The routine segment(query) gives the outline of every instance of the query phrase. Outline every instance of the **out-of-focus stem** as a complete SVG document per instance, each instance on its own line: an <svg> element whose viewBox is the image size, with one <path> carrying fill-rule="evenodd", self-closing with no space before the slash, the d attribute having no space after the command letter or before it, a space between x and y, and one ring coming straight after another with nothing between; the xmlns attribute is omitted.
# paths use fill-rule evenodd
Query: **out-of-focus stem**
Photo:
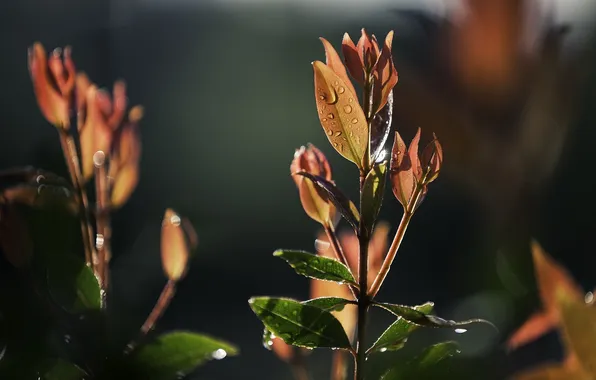
<svg viewBox="0 0 596 380"><path fill-rule="evenodd" d="M309 375L304 355L298 348L296 353L289 363L291 369L295 380L310 380L310 375Z"/></svg>
<svg viewBox="0 0 596 380"><path fill-rule="evenodd" d="M79 217L81 226L82 238L84 247L86 264L95 268L97 259L93 243L93 233L90 221L87 195L84 186L84 182L80 167L79 158L75 142L71 134L65 129L58 129L61 145L71 180L77 194L77 200L79 208Z"/></svg>
<svg viewBox="0 0 596 380"><path fill-rule="evenodd" d="M324 225L324 229L329 240L331 246L335 254L339 261L351 270L348 262L335 231L331 225ZM359 292L358 288L350 285L349 287L355 300L357 299Z"/></svg>
<svg viewBox="0 0 596 380"><path fill-rule="evenodd" d="M332 369L331 374L331 380L345 380L347 376L347 365L346 358L347 352L339 350L341 351L335 351L333 355Z"/></svg>
<svg viewBox="0 0 596 380"><path fill-rule="evenodd" d="M98 260L97 270L104 298L109 285L109 263L111 256L111 230L109 202L109 185L106 167L106 157L104 152L99 151L95 153L93 158L95 169L96 203L96 233L95 246L97 250Z"/></svg>

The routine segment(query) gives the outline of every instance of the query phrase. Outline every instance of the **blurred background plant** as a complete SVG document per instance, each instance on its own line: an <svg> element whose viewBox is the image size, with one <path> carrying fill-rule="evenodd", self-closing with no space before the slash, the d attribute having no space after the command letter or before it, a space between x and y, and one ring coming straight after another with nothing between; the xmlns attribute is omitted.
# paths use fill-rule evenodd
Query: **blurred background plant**
<svg viewBox="0 0 596 380"><path fill-rule="evenodd" d="M0 197L0 247L11 268L5 265L0 302L3 347L0 373L2 378L69 380L127 378L176 379L187 374L206 361L237 354L234 346L207 336L181 330L153 336L151 332L173 298L178 284L186 274L191 252L197 246L197 238L190 223L171 209L166 209L161 228L161 258L167 281L155 305L135 336L116 335L120 321L110 315L110 293L111 226L110 215L128 200L138 183L141 143L138 124L143 115L143 109L136 105L129 110L124 81L115 82L112 97L90 81L86 74L77 71L69 47L55 50L48 55L40 42L29 48L29 70L41 114L57 129L70 181L49 172L33 168L13 169L0 173L3 192ZM80 240L73 244L70 225L78 220Z"/></svg>
<svg viewBox="0 0 596 380"><path fill-rule="evenodd" d="M321 54L319 36L357 35L363 25L379 36L396 29L393 53L401 78L395 94L394 125L408 142L419 127L439 135L447 158L440 177L414 220L380 296L403 304L417 304L433 298L438 314L454 320L473 314L496 323L502 333L497 339L490 328L479 327L461 335L445 330L419 333L402 354L410 356L434 340L459 340L462 353L451 365L454 378L501 378L545 360L563 358L557 335L550 333L516 351L506 352L504 341L541 307L534 278L529 241L533 235L556 260L569 270L584 290L594 288L593 220L596 204L589 195L596 191L596 182L590 174L594 136L594 3L582 0L550 0L514 2L485 0L484 9L465 13L465 2L437 0L374 0L363 2L340 0L285 1L93 0L86 2L25 0L0 3L0 35L4 52L1 65L0 121L7 130L0 141L1 168L31 164L69 177L56 137L36 108L23 55L24 49L42 36L45 46L75 46L77 59L101 87L126 77L130 98L145 106L140 180L134 195L113 217L112 311L123 323L122 331L135 332L152 308L164 285L159 253L160 220L166 207L182 210L201 233L201 251L188 274L158 329L203 329L240 345L243 354L230 365L203 366L195 377L220 379L259 375L264 378L291 379L285 364L265 349L254 348L262 336L261 326L245 303L252 294L271 294L306 299L309 295L308 280L289 276L284 263L269 256L277 247L312 247L317 231L296 199L295 183L288 177L288 154L302 141L321 147L327 144L312 108L312 73L308 63ZM541 42L546 28L567 32L561 42L559 71L549 78L567 87L567 91L536 91L560 99L534 103L539 115L550 115L569 103L571 109L562 114L569 122L537 123L523 134L519 123L480 122L505 117L493 110L501 97L451 90L460 79L449 68L447 41L476 24L475 56L488 56L483 50L506 44L482 43L497 38L514 42L512 30L521 30L521 42L500 51L538 52L541 45L554 49L558 44ZM315 351L308 358L314 379L328 378L331 352ZM472 103L484 103L464 127L455 122L440 123L442 112L462 113ZM395 230L401 214L400 205L389 201L379 216ZM337 183L350 183L352 172L339 170L340 157L329 155ZM507 107L513 115L526 106L529 97L522 92ZM536 69L526 69L520 76L523 83L538 75ZM543 176L532 187L518 171L524 169L528 179ZM267 184L255 187L255 169ZM535 68L549 63L534 53ZM200 288L202 298L209 308L194 303ZM541 128L553 128L553 134L542 133ZM515 24L508 9L518 13ZM540 155L553 159L542 163ZM370 326L371 334L382 327ZM346 188L353 200L357 194ZM483 58L484 66L494 60ZM395 358L389 354L381 362Z"/></svg>

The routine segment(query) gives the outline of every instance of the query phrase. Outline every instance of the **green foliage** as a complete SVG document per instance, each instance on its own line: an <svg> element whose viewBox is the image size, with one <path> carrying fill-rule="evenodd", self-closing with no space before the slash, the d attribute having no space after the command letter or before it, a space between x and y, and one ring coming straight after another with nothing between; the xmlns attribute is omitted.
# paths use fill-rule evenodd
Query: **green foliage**
<svg viewBox="0 0 596 380"><path fill-rule="evenodd" d="M46 365L47 369L42 371L41 380L83 380L88 374L77 366L71 363L65 361L61 359L56 359Z"/></svg>
<svg viewBox="0 0 596 380"><path fill-rule="evenodd" d="M316 348L320 347L350 349L351 345L340 322L329 312L320 308L289 299L268 297L254 297L249 300L250 307L267 329L288 344L309 348Z"/></svg>
<svg viewBox="0 0 596 380"><path fill-rule="evenodd" d="M364 226L369 229L369 232L372 232L372 228L377 218L382 205L385 186L387 175L387 160L374 166L372 170L368 174L365 179L362 192L362 200L361 207L362 219Z"/></svg>
<svg viewBox="0 0 596 380"><path fill-rule="evenodd" d="M458 345L454 342L449 341L433 345L429 347L422 353L412 361L405 363L400 363L383 374L380 380L416 380L430 378L431 370L436 374L436 370L435 366L445 360L459 353Z"/></svg>
<svg viewBox="0 0 596 380"><path fill-rule="evenodd" d="M409 335L420 327L420 325L410 322L405 319L400 317L386 329L376 341L368 350L369 353L377 352L394 351L401 349L404 346ZM433 310L434 303L429 302L422 305L412 307L413 310L424 315L429 315Z"/></svg>
<svg viewBox="0 0 596 380"><path fill-rule="evenodd" d="M288 262L293 269L299 274L316 279L351 284L357 286L356 281L348 268L343 264L336 260L316 255L301 251L281 250L276 250L273 255L281 258Z"/></svg>
<svg viewBox="0 0 596 380"><path fill-rule="evenodd" d="M238 354L238 349L229 343L196 333L181 331L175 331L163 335L151 342L139 347L131 357L139 375L146 379L162 380L177 379L182 374L188 373L198 366L210 360L220 360L228 356L234 356Z"/></svg>

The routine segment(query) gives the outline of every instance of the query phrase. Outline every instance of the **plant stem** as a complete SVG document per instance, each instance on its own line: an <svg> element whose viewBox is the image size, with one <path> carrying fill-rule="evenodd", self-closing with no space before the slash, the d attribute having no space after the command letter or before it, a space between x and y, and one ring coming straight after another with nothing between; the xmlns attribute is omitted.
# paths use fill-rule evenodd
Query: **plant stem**
<svg viewBox="0 0 596 380"><path fill-rule="evenodd" d="M370 302L367 290L368 286L367 282L368 266L368 252L369 238L363 225L360 228L359 241L360 249L359 276L360 292L358 300L358 321L357 352L355 370L355 380L364 380L364 364L366 360L366 350L365 346L366 336L367 313Z"/></svg>
<svg viewBox="0 0 596 380"><path fill-rule="evenodd" d="M104 298L109 285L109 263L111 256L111 232L109 208L109 187L108 176L106 168L106 157L104 152L98 151L94 155L96 195L96 240L95 244L98 255L98 262L97 269L101 287L103 291L102 298ZM105 301L101 304L105 306Z"/></svg>
<svg viewBox="0 0 596 380"><path fill-rule="evenodd" d="M324 225L324 229L334 252L339 261L347 267L351 271L350 266L344 253L338 238L332 225ZM358 298L359 290L354 286L349 286L350 289L355 300Z"/></svg>
<svg viewBox="0 0 596 380"><path fill-rule="evenodd" d="M176 281L168 280L161 293L155 305L150 314L141 328L141 334L146 335L155 325L159 319L163 314L167 308L175 293Z"/></svg>
<svg viewBox="0 0 596 380"><path fill-rule="evenodd" d="M93 245L93 234L89 217L88 201L84 185L84 181L81 172L79 159L74 139L66 129L58 129L61 145L71 180L77 194L77 199L79 207L79 216L86 261L87 265L94 267L97 259Z"/></svg>
<svg viewBox="0 0 596 380"><path fill-rule="evenodd" d="M422 193L423 188L421 185L417 185L415 191L412 195L407 207L404 208L404 213L388 252L379 271L379 272L370 288L369 293L371 300L376 296L388 274L405 234L414 212L416 205L418 202Z"/></svg>

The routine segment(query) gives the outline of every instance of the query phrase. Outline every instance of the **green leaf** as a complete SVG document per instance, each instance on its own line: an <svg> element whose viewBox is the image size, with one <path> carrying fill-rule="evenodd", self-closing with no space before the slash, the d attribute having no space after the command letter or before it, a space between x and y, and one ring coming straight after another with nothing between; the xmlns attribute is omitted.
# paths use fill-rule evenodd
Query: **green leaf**
<svg viewBox="0 0 596 380"><path fill-rule="evenodd" d="M395 351L401 349L404 345L409 335L421 326L408 321L405 319L400 317L384 331L375 343L368 349L368 353L376 352ZM432 312L434 305L431 301L422 305L412 307L414 310L426 315L430 314Z"/></svg>
<svg viewBox="0 0 596 380"><path fill-rule="evenodd" d="M249 300L250 307L267 328L286 343L297 346L309 348L325 347L334 348L350 349L350 342L341 324L331 313L320 308L286 298L254 297Z"/></svg>
<svg viewBox="0 0 596 380"><path fill-rule="evenodd" d="M475 323L484 323L490 325L498 331L495 325L488 321L483 319L472 319L461 321L446 320L444 319L419 310L415 307L384 303L374 303L375 306L382 308L407 321L420 326L438 328L454 328Z"/></svg>
<svg viewBox="0 0 596 380"><path fill-rule="evenodd" d="M295 174L304 176L313 182L317 188L321 190L321 193L326 194L331 202L333 203L340 213L357 232L360 219L360 215L354 203L347 198L339 189L335 184L320 176L313 175L306 172L299 172Z"/></svg>
<svg viewBox="0 0 596 380"><path fill-rule="evenodd" d="M95 310L101 308L101 301L100 288L97 279L90 268L85 263L83 259L73 255L60 255L48 260L46 277L51 299L67 311L75 313L91 310Z"/></svg>
<svg viewBox="0 0 596 380"><path fill-rule="evenodd" d="M80 368L74 364L65 361L61 359L57 359L43 366L46 368L42 370L43 374L41 378L43 380L80 380L84 379L87 373Z"/></svg>
<svg viewBox="0 0 596 380"><path fill-rule="evenodd" d="M312 299L302 302L303 306L304 305L314 306L329 312L334 311L340 311L344 309L345 305L354 302L342 298L336 297L322 297L318 298Z"/></svg>
<svg viewBox="0 0 596 380"><path fill-rule="evenodd" d="M205 362L212 359L222 359L227 356L234 356L238 354L238 349L229 343L196 333L181 331L175 331L160 336L155 340L138 348L133 355L133 361L139 371L152 380L166 380L179 378L180 374L186 374Z"/></svg>
<svg viewBox="0 0 596 380"><path fill-rule="evenodd" d="M363 186L361 208L363 225L372 231L372 228L378 216L382 204L387 174L387 160L374 166L372 170L368 174L365 179Z"/></svg>
<svg viewBox="0 0 596 380"><path fill-rule="evenodd" d="M381 380L417 380L426 375L438 364L444 360L449 358L459 353L458 345L454 342L450 341L436 344L427 348L423 353L410 362L404 365L402 364L392 368L384 374L382 375Z"/></svg>
<svg viewBox="0 0 596 380"><path fill-rule="evenodd" d="M348 268L343 264L336 260L301 251L276 250L273 255L281 258L288 262L292 268L294 268L297 273L305 276L311 278L342 283L347 283L358 286L356 281Z"/></svg>

